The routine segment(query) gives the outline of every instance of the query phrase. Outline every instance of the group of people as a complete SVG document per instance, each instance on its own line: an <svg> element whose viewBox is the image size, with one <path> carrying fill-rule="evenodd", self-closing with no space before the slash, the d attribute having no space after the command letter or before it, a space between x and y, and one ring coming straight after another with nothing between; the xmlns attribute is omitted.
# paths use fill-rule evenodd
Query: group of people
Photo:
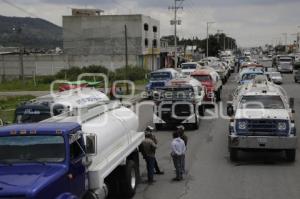
<svg viewBox="0 0 300 199"><path fill-rule="evenodd" d="M185 167L185 155L187 147L187 141L188 141L187 137L184 133L184 126L178 126L176 130L176 131L173 132L173 139L171 143L171 155L174 165L176 173L176 177L172 179L174 180L172 181L179 181L183 180L183 174L186 172ZM140 147L140 151L142 154L147 166L148 183L151 184L154 182L154 174L160 175L164 174L164 172L160 170L156 159L155 154L157 147L158 142L155 136L152 132L153 132L153 128L149 126L149 127L146 128L145 133L145 139L143 142Z"/></svg>

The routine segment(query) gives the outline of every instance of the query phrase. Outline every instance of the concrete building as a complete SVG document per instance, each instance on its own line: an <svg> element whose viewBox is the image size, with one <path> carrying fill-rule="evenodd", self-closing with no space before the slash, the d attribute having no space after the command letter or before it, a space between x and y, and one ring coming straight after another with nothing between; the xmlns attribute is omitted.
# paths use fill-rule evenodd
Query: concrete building
<svg viewBox="0 0 300 199"><path fill-rule="evenodd" d="M129 65L145 67L151 70L156 70L160 65L160 22L148 16L140 15L102 15L100 10L93 10L89 9L85 11L81 9L79 13L73 10L73 16L63 16L63 40L64 51L67 55L79 57L87 63L86 65L91 62L108 67L108 68L113 70L125 66L125 24L127 27L128 61Z"/></svg>

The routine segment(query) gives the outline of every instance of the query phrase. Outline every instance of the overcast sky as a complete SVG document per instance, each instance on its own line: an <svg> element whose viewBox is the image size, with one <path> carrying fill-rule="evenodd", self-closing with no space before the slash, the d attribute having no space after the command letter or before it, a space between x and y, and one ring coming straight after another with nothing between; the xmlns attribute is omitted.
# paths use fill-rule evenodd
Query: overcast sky
<svg viewBox="0 0 300 199"><path fill-rule="evenodd" d="M190 37L197 36L200 38L206 38L206 21L212 21L217 22L210 27L210 33L216 33L218 29L223 30L226 34L237 39L239 45L245 47L263 45L266 43L284 42L285 40L282 33L288 33L288 41L291 42L296 39L295 33L300 30L297 26L300 26L300 0L186 0L181 3L184 9L179 11L179 17L182 21L182 25L178 27L179 37ZM173 16L172 12L168 10L168 6L173 4L175 0L0 0L0 14L7 16L24 16L39 17L50 21L61 26L62 22L62 15L71 15L71 8L97 8L105 10L105 14L144 14L160 20L161 24L161 35L166 35L173 34L173 28L170 24L170 20Z"/></svg>

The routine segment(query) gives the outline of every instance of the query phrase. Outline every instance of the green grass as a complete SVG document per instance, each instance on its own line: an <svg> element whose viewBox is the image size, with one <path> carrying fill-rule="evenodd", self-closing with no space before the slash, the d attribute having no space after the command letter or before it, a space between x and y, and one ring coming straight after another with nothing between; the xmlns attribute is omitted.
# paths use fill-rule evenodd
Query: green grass
<svg viewBox="0 0 300 199"><path fill-rule="evenodd" d="M33 81L27 80L26 79L24 83L20 80L12 80L14 81L9 81L1 83L0 86L0 91L45 91L50 90L50 84L40 83L36 85L34 85Z"/></svg>
<svg viewBox="0 0 300 199"><path fill-rule="evenodd" d="M14 113L17 106L22 102L24 102L32 99L36 97L29 95L25 95L27 96L22 96L4 97L0 97L0 117L3 121L7 122L12 123L14 118Z"/></svg>

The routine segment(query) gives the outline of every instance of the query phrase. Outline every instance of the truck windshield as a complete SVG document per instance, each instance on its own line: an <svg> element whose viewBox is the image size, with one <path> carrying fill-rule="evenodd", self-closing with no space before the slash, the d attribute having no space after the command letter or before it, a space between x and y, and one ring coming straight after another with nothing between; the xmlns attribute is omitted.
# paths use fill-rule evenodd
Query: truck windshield
<svg viewBox="0 0 300 199"><path fill-rule="evenodd" d="M151 73L150 78L152 80L169 79L171 78L171 77L170 73L166 72L154 72L156 73Z"/></svg>
<svg viewBox="0 0 300 199"><path fill-rule="evenodd" d="M64 161L65 157L65 151L64 138L61 136L43 136L33 135L31 136L14 136L0 137L0 161L11 163L34 163L38 162L47 163L56 163Z"/></svg>
<svg viewBox="0 0 300 199"><path fill-rule="evenodd" d="M239 108L246 109L285 109L284 104L280 96L244 96L241 101L240 104Z"/></svg>
<svg viewBox="0 0 300 199"><path fill-rule="evenodd" d="M185 69L196 69L196 64L182 64L182 67L180 68Z"/></svg>
<svg viewBox="0 0 300 199"><path fill-rule="evenodd" d="M193 76L194 78L201 82L204 82L211 81L211 77L208 75L199 75L201 76L197 75L199 76Z"/></svg>
<svg viewBox="0 0 300 199"><path fill-rule="evenodd" d="M15 122L19 124L22 123L32 123L39 122L43 120L45 120L51 117L50 113L42 113L32 114L20 113L16 113L16 120Z"/></svg>
<svg viewBox="0 0 300 199"><path fill-rule="evenodd" d="M254 73L247 73L249 74L245 74L242 76L242 80L253 80L257 75L261 75L257 73L258 74Z"/></svg>
<svg viewBox="0 0 300 199"><path fill-rule="evenodd" d="M162 91L161 96L162 98L167 100L170 99L190 99L194 94L193 88L191 87L186 87L184 88L166 88Z"/></svg>
<svg viewBox="0 0 300 199"><path fill-rule="evenodd" d="M292 59L280 59L279 62L292 62Z"/></svg>

